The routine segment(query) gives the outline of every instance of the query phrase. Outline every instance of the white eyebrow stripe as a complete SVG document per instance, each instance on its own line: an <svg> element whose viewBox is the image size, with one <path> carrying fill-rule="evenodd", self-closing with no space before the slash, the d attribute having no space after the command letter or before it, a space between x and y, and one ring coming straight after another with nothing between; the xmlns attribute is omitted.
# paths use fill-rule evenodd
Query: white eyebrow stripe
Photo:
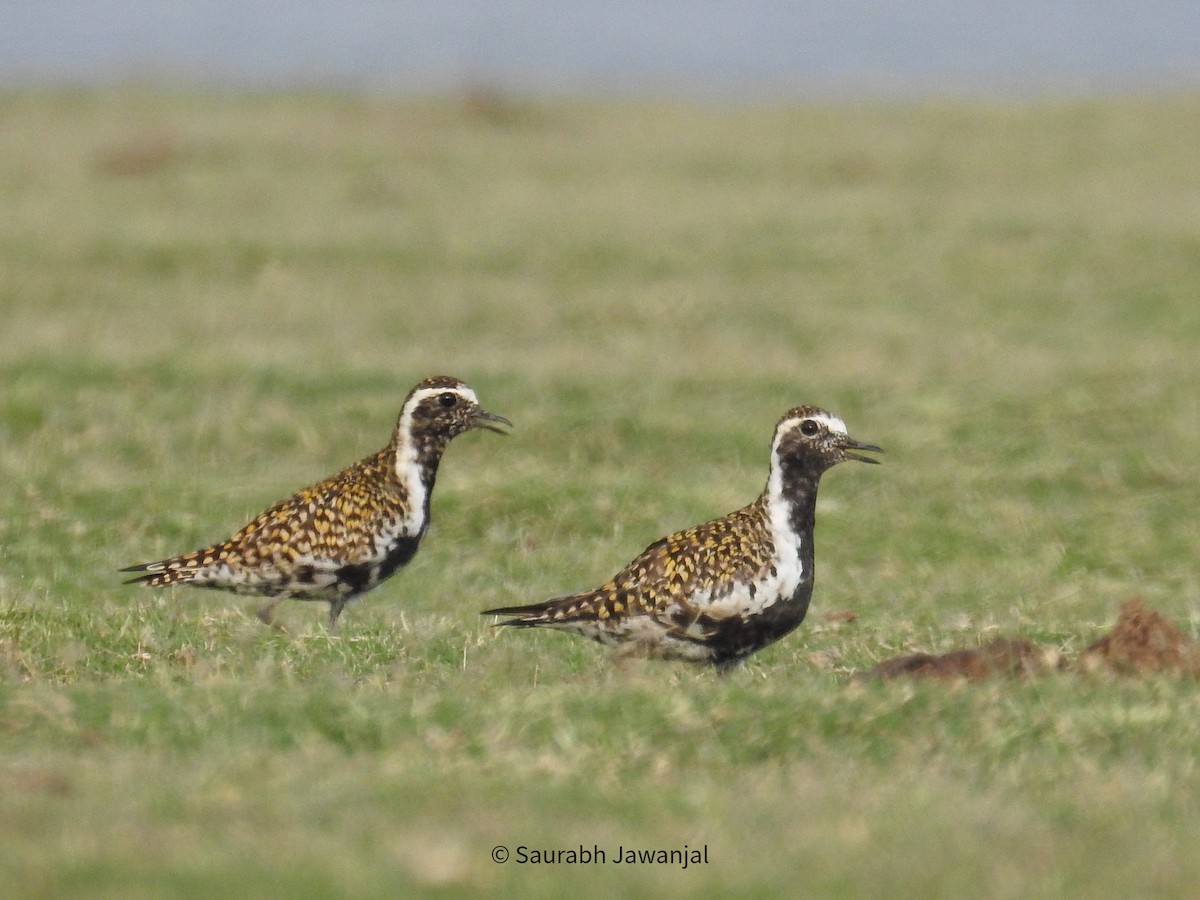
<svg viewBox="0 0 1200 900"><path fill-rule="evenodd" d="M812 420L823 424L830 432L844 436L848 435L848 430L843 420L833 415L820 412L801 417L793 417L782 421L777 428L772 445L772 459L777 454L779 443L783 436L807 420Z"/></svg>
<svg viewBox="0 0 1200 900"><path fill-rule="evenodd" d="M803 421L810 420L823 424L829 431L843 435L848 434L848 429L843 420L835 415L817 412L803 417L792 417L781 422L777 430L780 435L796 427Z"/></svg>
<svg viewBox="0 0 1200 900"><path fill-rule="evenodd" d="M404 413L411 418L411 411L423 401L431 397L435 397L445 393L454 393L473 403L478 404L477 396L471 388L464 386L422 388L414 392L404 407Z"/></svg>
<svg viewBox="0 0 1200 900"><path fill-rule="evenodd" d="M848 430L846 425L842 419L832 414L815 413L808 418L823 424L832 432L843 435L848 434Z"/></svg>

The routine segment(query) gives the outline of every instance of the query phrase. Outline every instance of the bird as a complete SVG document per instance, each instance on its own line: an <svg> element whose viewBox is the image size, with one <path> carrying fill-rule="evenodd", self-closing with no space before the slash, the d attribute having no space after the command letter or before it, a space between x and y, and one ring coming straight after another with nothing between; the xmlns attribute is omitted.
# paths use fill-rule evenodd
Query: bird
<svg viewBox="0 0 1200 900"><path fill-rule="evenodd" d="M790 409L776 424L771 445L769 472L765 489L757 499L739 510L655 541L609 581L595 589L551 599L545 602L486 610L483 615L512 616L496 626L543 627L579 634L615 648L620 654L709 664L724 672L738 665L755 652L787 635L805 619L814 585L814 527L818 483L823 473L841 461L852 460L875 464L880 460L862 454L883 452L879 446L852 440L842 419L816 406L800 406Z"/></svg>
<svg viewBox="0 0 1200 900"><path fill-rule="evenodd" d="M511 421L481 408L474 390L455 377L437 376L420 381L406 396L389 442L383 449L274 504L225 541L182 555L119 570L142 573L124 583L157 587L180 583L270 598L256 613L262 622L273 625L272 611L283 599L318 600L329 602L328 632L335 633L340 614L352 599L378 586L412 559L430 524L430 501L441 456L453 437L476 428L504 434Z"/></svg>

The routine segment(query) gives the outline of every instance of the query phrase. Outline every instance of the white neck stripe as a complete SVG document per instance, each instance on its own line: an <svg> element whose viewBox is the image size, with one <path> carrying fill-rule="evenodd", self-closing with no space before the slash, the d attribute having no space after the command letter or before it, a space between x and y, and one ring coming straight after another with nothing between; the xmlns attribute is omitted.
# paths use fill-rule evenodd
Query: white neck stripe
<svg viewBox="0 0 1200 900"><path fill-rule="evenodd" d="M465 386L439 387L422 388L414 392L404 407L397 426L397 441L395 463L395 470L397 478L405 488L408 512L401 525L405 533L411 535L419 534L424 524L427 501L427 489L423 481L418 461L418 450L411 438L413 411L425 400L446 393L453 393L477 405L477 398L473 390Z"/></svg>

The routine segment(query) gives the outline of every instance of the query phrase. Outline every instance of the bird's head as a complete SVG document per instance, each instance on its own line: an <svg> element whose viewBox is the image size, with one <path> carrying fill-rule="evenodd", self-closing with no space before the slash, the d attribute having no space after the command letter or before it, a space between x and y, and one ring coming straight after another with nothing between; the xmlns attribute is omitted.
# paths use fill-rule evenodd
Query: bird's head
<svg viewBox="0 0 1200 900"><path fill-rule="evenodd" d="M444 442L471 429L483 429L502 434L507 433L498 426L511 426L511 422L504 417L484 410L479 404L474 390L460 380L447 376L437 376L423 381L414 387L407 398L401 411L397 429L412 437Z"/></svg>
<svg viewBox="0 0 1200 900"><path fill-rule="evenodd" d="M805 467L818 474L845 460L853 460L876 465L880 461L855 451L882 452L882 448L852 439L842 419L825 410L810 406L801 406L789 410L778 423L775 433L772 457L782 462Z"/></svg>

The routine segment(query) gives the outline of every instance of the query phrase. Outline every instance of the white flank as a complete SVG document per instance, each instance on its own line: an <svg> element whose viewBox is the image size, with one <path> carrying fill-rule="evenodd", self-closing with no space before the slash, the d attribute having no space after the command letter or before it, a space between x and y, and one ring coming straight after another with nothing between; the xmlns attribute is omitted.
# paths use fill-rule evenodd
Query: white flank
<svg viewBox="0 0 1200 900"><path fill-rule="evenodd" d="M318 557L310 555L305 555L297 558L293 564L295 568L306 567L311 567L313 573L312 590L317 591L329 587L337 582L337 571L343 563L326 557Z"/></svg>
<svg viewBox="0 0 1200 900"><path fill-rule="evenodd" d="M643 652L650 656L695 661L706 661L712 653L707 646L672 636L669 628L656 619L643 616L637 616L625 620L615 627L610 627L603 624L585 634L598 637L602 643L612 646L624 646L627 652L634 655Z"/></svg>

